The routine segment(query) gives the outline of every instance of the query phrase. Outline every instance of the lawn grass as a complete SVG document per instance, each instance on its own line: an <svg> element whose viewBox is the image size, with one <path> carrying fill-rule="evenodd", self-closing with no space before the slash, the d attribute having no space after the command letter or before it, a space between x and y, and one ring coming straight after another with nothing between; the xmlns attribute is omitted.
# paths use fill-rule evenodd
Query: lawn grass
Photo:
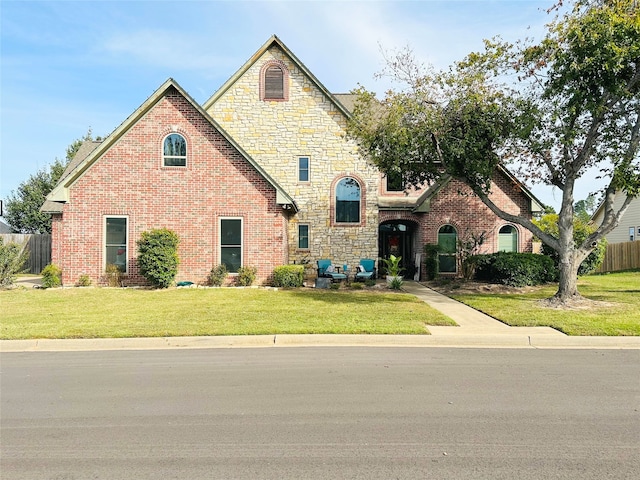
<svg viewBox="0 0 640 480"><path fill-rule="evenodd" d="M453 325L452 321L412 295L395 293L381 293L366 291L341 291L306 289L281 290L267 289L172 289L164 290L89 288L31 290L23 289L0 291L0 304L2 308L0 339L67 338L113 338L136 337L287 334L428 334L427 325Z"/></svg>
<svg viewBox="0 0 640 480"><path fill-rule="evenodd" d="M452 294L452 297L509 325L516 326L550 326L569 335L606 336L615 336L640 335L640 271L580 277L578 285L579 291L586 298L604 303L592 305L584 309L566 310L547 308L540 305L539 300L553 296L557 290L557 285L543 287L530 293L518 294L509 293L501 294L494 293Z"/></svg>

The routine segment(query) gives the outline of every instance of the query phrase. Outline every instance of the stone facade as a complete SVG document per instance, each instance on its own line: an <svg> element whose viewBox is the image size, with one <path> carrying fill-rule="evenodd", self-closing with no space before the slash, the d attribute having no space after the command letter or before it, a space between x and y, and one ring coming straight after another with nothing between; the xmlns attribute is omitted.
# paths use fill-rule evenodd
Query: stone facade
<svg viewBox="0 0 640 480"><path fill-rule="evenodd" d="M277 46L273 45L257 58L254 63L207 108L208 113L293 197L299 210L289 221L289 263L299 263L308 259L313 267L318 258L330 258L338 264L348 263L353 269L361 258L377 258L378 219L377 196L380 176L377 170L359 155L356 145L345 138L346 116L337 106L299 66ZM334 185L343 177L354 177L361 185L363 207L360 223L356 225L335 223ZM265 101L260 98L261 72L265 64L285 65L288 84L288 99L284 101ZM298 182L298 157L309 157L309 182ZM309 224L309 249L298 249L298 224Z"/></svg>

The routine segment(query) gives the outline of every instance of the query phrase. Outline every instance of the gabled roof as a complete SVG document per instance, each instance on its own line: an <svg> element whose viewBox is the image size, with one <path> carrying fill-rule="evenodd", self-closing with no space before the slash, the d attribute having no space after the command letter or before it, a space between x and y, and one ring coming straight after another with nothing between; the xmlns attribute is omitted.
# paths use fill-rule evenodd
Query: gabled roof
<svg viewBox="0 0 640 480"><path fill-rule="evenodd" d="M405 209L409 210L413 213L424 213L429 212L431 201L439 191L451 181L452 177L447 174L441 177L431 185L418 197L403 197L379 196L379 205L380 209L392 210L401 209ZM499 165L498 170L517 185L524 195L529 199L531 211L535 213L544 211L544 204L533 195L533 193L521 182L503 165Z"/></svg>
<svg viewBox="0 0 640 480"><path fill-rule="evenodd" d="M235 148L256 171L276 189L277 204L288 205L297 212L297 206L293 200L267 172L262 169L248 153L244 151L226 131L173 79L169 77L151 96L102 142L95 145L95 142L85 142L68 167L61 180L48 196L41 210L53 213L62 211L62 203L68 201L68 188L134 125L138 121L162 99L170 88L174 88ZM91 143L85 149L81 148L87 143ZM84 156L80 155L81 150Z"/></svg>
<svg viewBox="0 0 640 480"><path fill-rule="evenodd" d="M241 77L255 64L257 60L273 46L279 47L290 60L294 64L304 73L319 90L323 92L327 97L346 117L350 117L350 112L334 94L330 93L308 68L296 57L276 35L272 35L262 47L232 76L203 104L203 108L207 110Z"/></svg>

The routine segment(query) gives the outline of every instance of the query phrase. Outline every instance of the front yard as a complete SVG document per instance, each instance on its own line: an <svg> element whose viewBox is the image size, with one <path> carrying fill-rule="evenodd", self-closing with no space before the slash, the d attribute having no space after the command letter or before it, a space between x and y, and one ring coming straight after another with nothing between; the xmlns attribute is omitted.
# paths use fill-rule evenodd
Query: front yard
<svg viewBox="0 0 640 480"><path fill-rule="evenodd" d="M291 290L221 288L207 289L180 289L156 290L100 288L82 288L33 290L23 289L0 291L0 304L3 310L0 331L0 339L65 338L109 338L132 337L233 335L288 334L429 334L427 325L454 325L452 321L413 296L408 294L364 291L299 289Z"/></svg>
<svg viewBox="0 0 640 480"><path fill-rule="evenodd" d="M569 335L636 336L640 335L640 271L638 271L580 277L578 290L589 301L577 308L568 310L542 307L539 301L553 295L557 290L557 285L541 287L501 291L488 285L471 290L462 285L453 284L444 289L446 294L509 325L516 326L549 326Z"/></svg>

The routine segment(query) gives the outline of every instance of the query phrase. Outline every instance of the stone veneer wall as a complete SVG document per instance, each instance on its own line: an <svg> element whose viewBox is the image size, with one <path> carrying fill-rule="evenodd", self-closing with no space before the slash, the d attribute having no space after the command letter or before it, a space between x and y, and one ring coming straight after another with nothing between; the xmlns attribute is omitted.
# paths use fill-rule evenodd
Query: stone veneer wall
<svg viewBox="0 0 640 480"><path fill-rule="evenodd" d="M337 264L348 263L353 269L361 258L376 258L378 251L378 219L377 198L380 178L378 171L358 154L355 144L345 139L346 117L279 48L274 46L261 57L210 107L208 112L294 199L300 211L289 219L289 263L299 263L306 258L314 268L318 258L330 258ZM361 224L357 226L337 226L332 224L332 182L342 176L353 176L362 180L365 200L364 213ZM264 64L271 61L281 61L288 68L289 96L287 101L260 101L260 71ZM298 182L298 159L302 155L310 158L310 182ZM299 250L298 247L298 223L309 224L309 250ZM315 270L308 269L307 275L315 274Z"/></svg>

